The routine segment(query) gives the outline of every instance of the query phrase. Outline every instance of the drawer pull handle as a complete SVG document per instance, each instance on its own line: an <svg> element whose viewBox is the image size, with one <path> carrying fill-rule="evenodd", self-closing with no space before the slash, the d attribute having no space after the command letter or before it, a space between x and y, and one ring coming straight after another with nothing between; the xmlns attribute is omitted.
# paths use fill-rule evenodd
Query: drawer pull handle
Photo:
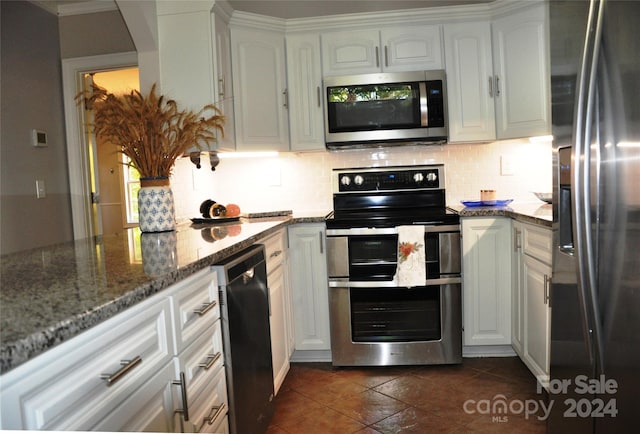
<svg viewBox="0 0 640 434"><path fill-rule="evenodd" d="M211 408L209 415L204 418L204 422L205 422L210 425L214 424L213 423L218 417L221 414L226 410L226 405L223 403L219 405L219 406Z"/></svg>
<svg viewBox="0 0 640 434"><path fill-rule="evenodd" d="M214 300L213 302L207 303L202 304L200 309L195 310L194 313L199 314L197 315L202 316L206 314L206 313L217 305L217 300Z"/></svg>
<svg viewBox="0 0 640 434"><path fill-rule="evenodd" d="M222 356L221 352L217 352L216 354L210 354L207 356L207 360L204 362L199 364L199 366L204 368L206 370L210 369L220 358Z"/></svg>
<svg viewBox="0 0 640 434"><path fill-rule="evenodd" d="M189 415L188 404L187 393L186 380L184 372L180 372L180 381L173 381L172 384L175 385L180 386L181 390L181 394L183 406L183 409L179 409L175 410L175 413L181 413L183 416L185 422L189 420Z"/></svg>
<svg viewBox="0 0 640 434"><path fill-rule="evenodd" d="M282 250L278 250L270 254L269 258L273 258L278 256L282 254Z"/></svg>
<svg viewBox="0 0 640 434"><path fill-rule="evenodd" d="M106 381L108 387L116 382L136 366L142 362L141 356L137 356L133 359L129 360L123 360L120 362L122 366L118 371L112 374L101 374L100 378Z"/></svg>

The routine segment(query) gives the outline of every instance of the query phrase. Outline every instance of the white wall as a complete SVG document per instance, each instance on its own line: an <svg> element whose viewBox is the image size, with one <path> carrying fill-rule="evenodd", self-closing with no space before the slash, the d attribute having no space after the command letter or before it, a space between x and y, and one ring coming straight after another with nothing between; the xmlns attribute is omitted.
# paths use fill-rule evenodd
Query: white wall
<svg viewBox="0 0 640 434"><path fill-rule="evenodd" d="M496 189L498 199L513 199L520 202L539 202L531 191L550 192L552 184L552 158L551 143L532 143L520 140L481 144L449 145L425 147L408 147L335 152L286 153L274 158L224 159L213 173L205 161L199 170L187 159L179 160L175 168L172 185L176 199L178 221L199 216L199 204L206 199L212 199L223 204L237 203L244 212L255 211L292 210L296 212L330 211L332 207L332 198L330 177L332 168L383 166L444 163L446 175L447 205L459 204L460 200L478 200L480 189ZM501 156L510 160L515 174L511 176L500 176Z"/></svg>

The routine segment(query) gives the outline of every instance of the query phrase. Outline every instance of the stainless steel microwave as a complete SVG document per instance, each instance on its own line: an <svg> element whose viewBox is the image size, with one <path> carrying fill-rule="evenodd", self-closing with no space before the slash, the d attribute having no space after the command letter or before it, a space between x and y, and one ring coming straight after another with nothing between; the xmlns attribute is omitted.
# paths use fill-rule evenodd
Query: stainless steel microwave
<svg viewBox="0 0 640 434"><path fill-rule="evenodd" d="M404 144L446 144L448 133L446 79L444 70L431 70L429 71L367 74L325 78L323 85L326 99L325 116L325 139L327 148L333 150L354 147L381 146Z"/></svg>

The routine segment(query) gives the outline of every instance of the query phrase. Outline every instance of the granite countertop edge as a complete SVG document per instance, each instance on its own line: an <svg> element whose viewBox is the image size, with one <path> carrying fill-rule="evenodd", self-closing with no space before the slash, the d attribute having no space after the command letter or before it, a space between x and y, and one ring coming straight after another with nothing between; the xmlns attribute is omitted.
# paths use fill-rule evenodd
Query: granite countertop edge
<svg viewBox="0 0 640 434"><path fill-rule="evenodd" d="M526 210L520 210L516 208L508 206L500 207L492 207L488 206L484 207L452 207L452 209L458 213L460 217L500 217L498 216L508 217L522 222L535 224L547 228L552 228L552 214L551 205L543 205L533 204L538 207L534 211ZM539 212L543 215L535 215L536 212Z"/></svg>
<svg viewBox="0 0 640 434"><path fill-rule="evenodd" d="M285 214L271 213L256 214L252 215L252 221L273 221L277 223L263 231L208 256L202 258L176 270L139 285L122 295L99 306L94 307L72 317L57 322L17 340L0 343L0 374L4 374L9 371L63 342L68 340L156 294L167 288L173 284L254 244L259 240L287 226L302 223L317 223L324 222L324 216L318 215L314 216L294 215L289 212Z"/></svg>

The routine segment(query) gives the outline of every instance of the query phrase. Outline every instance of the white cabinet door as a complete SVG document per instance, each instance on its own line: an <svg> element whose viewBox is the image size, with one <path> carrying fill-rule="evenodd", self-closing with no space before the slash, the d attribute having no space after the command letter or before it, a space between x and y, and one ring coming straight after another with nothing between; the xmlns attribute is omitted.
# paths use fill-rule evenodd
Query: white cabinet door
<svg viewBox="0 0 640 434"><path fill-rule="evenodd" d="M280 265L275 271L269 274L268 279L270 303L270 320L271 342L274 384L274 392L277 394L289 370L290 365L289 360L289 351L287 339L287 327L286 320L287 314L285 292L284 268Z"/></svg>
<svg viewBox="0 0 640 434"><path fill-rule="evenodd" d="M495 81L497 131L497 139L516 138L550 134L550 85L546 14L546 5L542 3L493 21L493 54Z"/></svg>
<svg viewBox="0 0 640 434"><path fill-rule="evenodd" d="M291 284L294 318L295 350L330 350L330 343L329 312L328 297L328 281L326 265L325 238L325 224L302 224L289 226Z"/></svg>
<svg viewBox="0 0 640 434"><path fill-rule="evenodd" d="M511 345L511 220L507 218L462 218L461 222L462 226L463 268L463 293L464 345Z"/></svg>
<svg viewBox="0 0 640 434"><path fill-rule="evenodd" d="M548 383L549 373L550 317L549 294L551 267L528 255L523 256L523 284L525 327L525 333L523 357L524 362L543 385Z"/></svg>
<svg viewBox="0 0 640 434"><path fill-rule="evenodd" d="M321 34L322 46L322 60L323 76L328 76L358 74L377 72L381 70L379 49L380 41L379 30L374 30L342 31Z"/></svg>
<svg viewBox="0 0 640 434"><path fill-rule="evenodd" d="M224 135L218 138L218 148L222 150L231 151L235 150L235 131L232 77L231 50L230 33L228 23L223 20L219 14L214 14L215 50L215 67L216 75L215 79L216 105L221 111L225 118L224 129Z"/></svg>
<svg viewBox="0 0 640 434"><path fill-rule="evenodd" d="M325 149L324 132L324 115L323 106L320 37L317 33L290 35L286 37L287 56L287 73L289 96L289 116L291 151L320 150Z"/></svg>
<svg viewBox="0 0 640 434"><path fill-rule="evenodd" d="M259 151L270 150L285 151L289 150L288 120L288 102L285 66L285 39L282 33L274 31L260 30L238 26L231 26L233 85L236 137L236 150L241 151Z"/></svg>
<svg viewBox="0 0 640 434"><path fill-rule="evenodd" d="M426 25L424 26L414 26L392 27L380 30L374 29L325 33L322 37L322 49L323 71L324 76L344 75L382 72L413 71L436 69L442 69L444 64L442 48L441 27L437 25Z"/></svg>
<svg viewBox="0 0 640 434"><path fill-rule="evenodd" d="M382 44L381 55L382 70L388 72L443 69L444 65L441 31L441 27L437 25L425 25L423 26L411 26L395 27L381 30L381 40Z"/></svg>
<svg viewBox="0 0 640 434"><path fill-rule="evenodd" d="M521 358L523 357L524 339L524 321L525 317L524 310L523 279L523 264L522 237L522 223L513 220L512 225L512 265L511 318L511 343L514 350Z"/></svg>
<svg viewBox="0 0 640 434"><path fill-rule="evenodd" d="M493 96L493 73L491 43L491 31L489 21L448 24L444 25L449 123L449 142L462 142L495 140L496 135L495 126L495 112Z"/></svg>

